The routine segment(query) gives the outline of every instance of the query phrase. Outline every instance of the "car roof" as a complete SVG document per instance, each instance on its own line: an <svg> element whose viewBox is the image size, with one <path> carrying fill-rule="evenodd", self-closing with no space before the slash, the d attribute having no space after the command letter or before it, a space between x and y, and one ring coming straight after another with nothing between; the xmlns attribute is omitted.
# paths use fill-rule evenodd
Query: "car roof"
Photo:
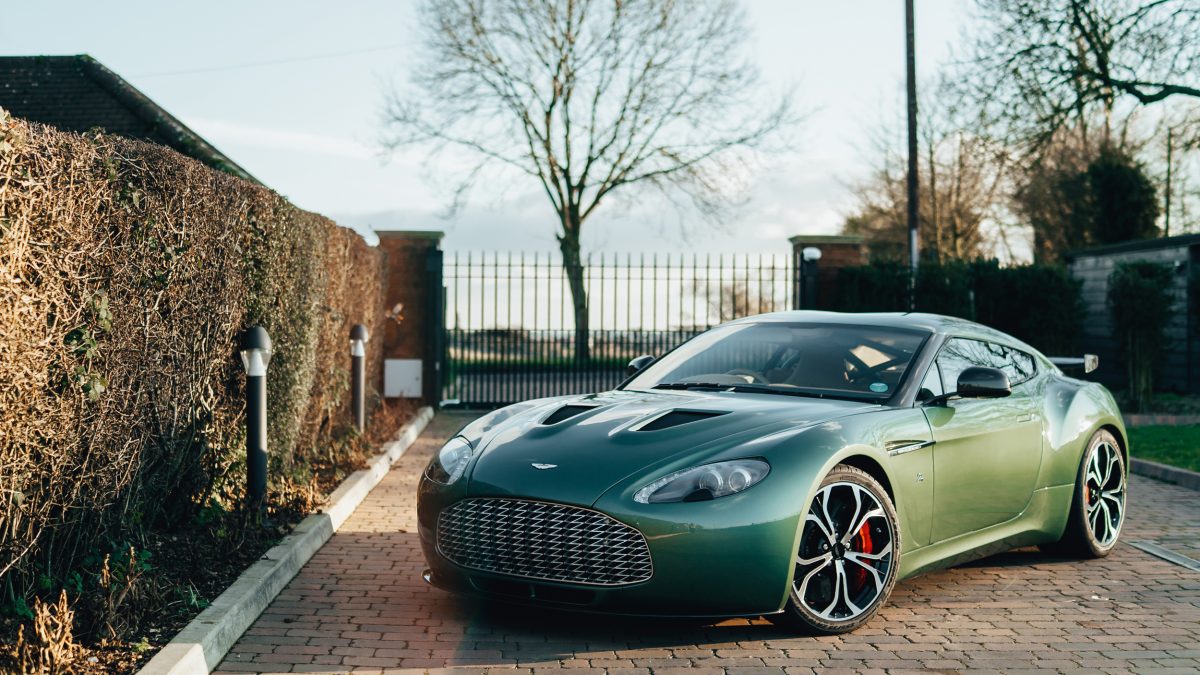
<svg viewBox="0 0 1200 675"><path fill-rule="evenodd" d="M902 312L851 313L809 310L795 310L769 313L747 317L730 322L731 324L773 322L819 323L885 327L924 331L930 333L1002 341L1038 354L1032 347L1009 335L975 322L960 318L928 313Z"/></svg>

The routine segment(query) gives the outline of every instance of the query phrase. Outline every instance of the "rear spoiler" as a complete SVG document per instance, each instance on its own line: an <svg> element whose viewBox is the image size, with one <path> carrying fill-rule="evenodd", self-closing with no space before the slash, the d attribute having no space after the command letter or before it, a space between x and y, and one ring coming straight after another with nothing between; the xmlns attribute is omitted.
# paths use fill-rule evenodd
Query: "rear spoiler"
<svg viewBox="0 0 1200 675"><path fill-rule="evenodd" d="M1082 357L1048 357L1053 364L1069 374L1085 374L1093 372L1098 368L1099 362L1098 356L1094 354L1086 354Z"/></svg>

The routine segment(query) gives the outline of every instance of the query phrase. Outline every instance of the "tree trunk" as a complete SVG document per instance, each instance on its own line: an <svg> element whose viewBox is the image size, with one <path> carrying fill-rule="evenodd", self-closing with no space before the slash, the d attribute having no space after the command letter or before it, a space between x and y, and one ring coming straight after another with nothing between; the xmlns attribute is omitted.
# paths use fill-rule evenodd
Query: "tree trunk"
<svg viewBox="0 0 1200 675"><path fill-rule="evenodd" d="M576 226L567 228L565 233L558 238L561 252L564 272L571 292L575 323L574 350L575 362L580 365L590 361L588 297L584 279L584 266L580 251L579 228Z"/></svg>

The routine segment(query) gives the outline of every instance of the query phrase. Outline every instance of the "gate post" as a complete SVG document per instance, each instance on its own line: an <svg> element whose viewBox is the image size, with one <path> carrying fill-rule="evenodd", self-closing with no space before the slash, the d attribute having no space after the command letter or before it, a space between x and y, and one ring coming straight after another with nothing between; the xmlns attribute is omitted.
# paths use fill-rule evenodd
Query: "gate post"
<svg viewBox="0 0 1200 675"><path fill-rule="evenodd" d="M866 261L863 237L855 235L800 235L789 238L793 252L794 296L793 302L797 309L834 309L836 304L835 297L831 291L835 289L839 270L843 267L863 265ZM804 251L811 248L819 249L820 266L816 265L811 253L806 262Z"/></svg>
<svg viewBox="0 0 1200 675"><path fill-rule="evenodd" d="M427 360L429 366L426 370L427 376L424 383L423 398L431 405L437 406L441 402L445 373L445 354L446 350L445 329L445 292L443 268L443 251L439 248L433 248L428 251L425 263L425 279L427 286L426 296L428 341Z"/></svg>
<svg viewBox="0 0 1200 675"><path fill-rule="evenodd" d="M386 277L384 307L396 320L387 322L380 341L384 363L383 393L385 397L421 399L434 404L440 398L442 322L442 273L440 243L444 233L437 231L378 231L380 249L385 253Z"/></svg>

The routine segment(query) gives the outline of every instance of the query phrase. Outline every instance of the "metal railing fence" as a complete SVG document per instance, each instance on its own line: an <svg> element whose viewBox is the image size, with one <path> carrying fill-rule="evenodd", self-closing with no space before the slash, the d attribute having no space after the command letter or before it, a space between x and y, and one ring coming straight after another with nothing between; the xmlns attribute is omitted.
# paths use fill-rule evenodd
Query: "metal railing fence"
<svg viewBox="0 0 1200 675"><path fill-rule="evenodd" d="M444 404L468 407L493 407L531 398L607 390L622 382L628 360L643 354L659 355L714 325L745 316L794 308L799 285L791 255L593 254L584 259L583 282L587 298L587 358L576 351L576 319L569 281L557 253L447 252L443 257L445 323L442 397Z"/></svg>

